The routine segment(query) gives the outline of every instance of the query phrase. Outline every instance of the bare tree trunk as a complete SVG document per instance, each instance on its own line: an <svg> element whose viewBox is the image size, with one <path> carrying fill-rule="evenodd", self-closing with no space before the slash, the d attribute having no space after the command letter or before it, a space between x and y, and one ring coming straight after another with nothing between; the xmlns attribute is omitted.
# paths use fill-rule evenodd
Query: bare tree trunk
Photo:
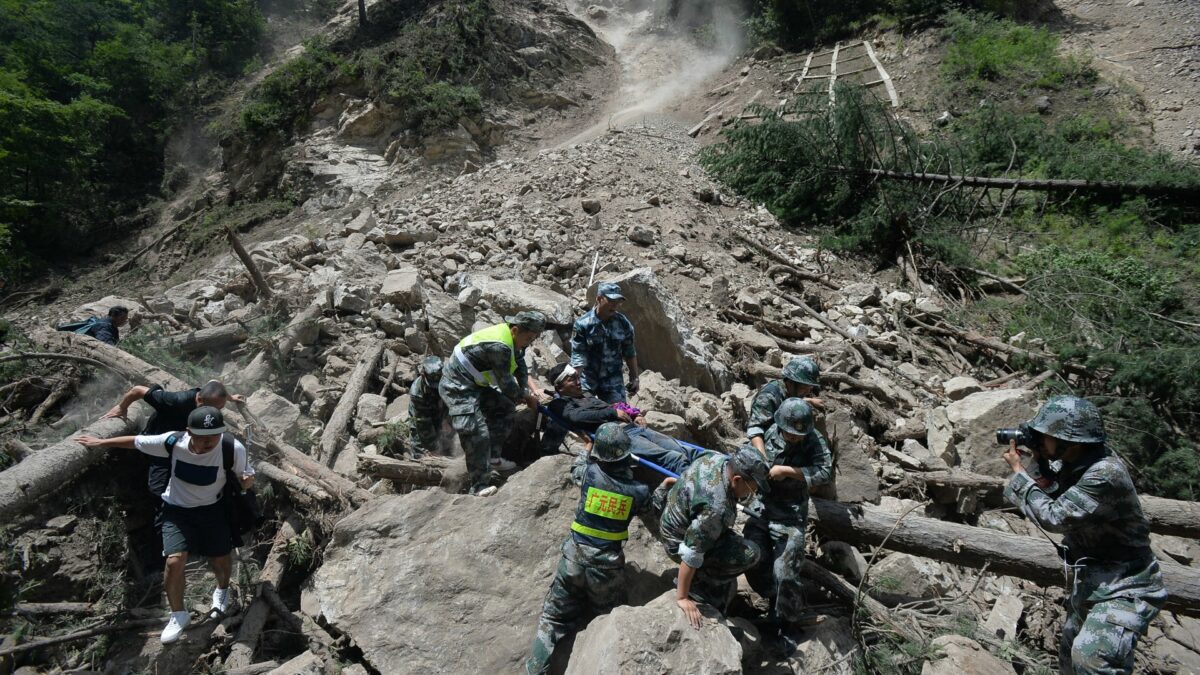
<svg viewBox="0 0 1200 675"><path fill-rule="evenodd" d="M287 359L299 340L301 332L319 318L321 311L321 306L315 303L310 305L301 312L293 317L284 330L276 347L272 350L280 359ZM257 354L248 366L238 375L237 380L240 385L248 388L256 384L267 380L271 372L271 354L264 350Z"/></svg>
<svg viewBox="0 0 1200 675"><path fill-rule="evenodd" d="M1052 544L1044 539L1014 535L992 530L911 515L897 522L899 516L868 505L851 505L813 498L811 508L815 530L823 536L853 544L878 546L887 538L886 549L929 558L961 566L980 568L986 563L992 573L1013 576L1047 586L1064 584L1063 564ZM1168 560L1159 560L1169 595L1165 609L1190 616L1200 616L1200 570L1184 567Z"/></svg>
<svg viewBox="0 0 1200 675"><path fill-rule="evenodd" d="M369 455L359 454L357 468L360 474L377 478L386 478L403 484L417 486L434 486L441 485L446 471L453 459L435 456L425 457L419 460L406 460L377 455Z"/></svg>
<svg viewBox="0 0 1200 675"><path fill-rule="evenodd" d="M259 576L259 585L258 594L249 604L229 654L223 664L226 669L248 668L252 663L259 639L270 613L270 605L261 594L262 587L278 588L286 568L284 560L287 546L287 541L298 534L296 527L291 521L285 521L275 534L271 547Z"/></svg>
<svg viewBox="0 0 1200 675"><path fill-rule="evenodd" d="M360 398L364 392L371 377L378 368L384 348L383 341L377 341L368 347L348 379L346 387L323 432L320 441L318 458L331 468L335 461L348 425Z"/></svg>
<svg viewBox="0 0 1200 675"><path fill-rule="evenodd" d="M266 306L270 306L274 298L273 292L250 255L244 247L232 228L226 227L227 236L235 253L246 268L258 293L258 300Z"/></svg>
<svg viewBox="0 0 1200 675"><path fill-rule="evenodd" d="M226 350L235 345L242 343L249 337L249 333L241 324L233 323L193 331L171 338L171 344L176 348L186 353L193 354Z"/></svg>

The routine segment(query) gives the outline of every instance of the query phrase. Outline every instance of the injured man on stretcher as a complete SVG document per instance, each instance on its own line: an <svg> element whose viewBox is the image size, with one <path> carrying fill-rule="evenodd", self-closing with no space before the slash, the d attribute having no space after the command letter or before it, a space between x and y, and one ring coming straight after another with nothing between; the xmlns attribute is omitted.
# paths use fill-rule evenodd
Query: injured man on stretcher
<svg viewBox="0 0 1200 675"><path fill-rule="evenodd" d="M555 454L570 432L594 434L600 425L609 422L621 422L632 441L631 453L680 475L696 459L711 451L689 444L683 444L669 436L647 428L645 420L638 410L625 403L612 404L583 391L579 375L571 365L563 363L554 367L546 374L555 387L555 397L545 406L551 413L541 441L542 454Z"/></svg>

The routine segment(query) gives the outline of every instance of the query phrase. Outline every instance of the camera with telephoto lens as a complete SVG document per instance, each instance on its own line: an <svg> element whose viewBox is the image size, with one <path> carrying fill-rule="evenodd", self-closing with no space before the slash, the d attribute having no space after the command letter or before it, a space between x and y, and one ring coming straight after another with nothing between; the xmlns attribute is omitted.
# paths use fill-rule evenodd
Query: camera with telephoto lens
<svg viewBox="0 0 1200 675"><path fill-rule="evenodd" d="M996 431L996 440L999 445L1007 446L1014 440L1018 446L1023 446L1031 450L1038 450L1041 444L1041 434L1033 429L1027 424L1023 424L1016 428L1006 429L1000 429Z"/></svg>

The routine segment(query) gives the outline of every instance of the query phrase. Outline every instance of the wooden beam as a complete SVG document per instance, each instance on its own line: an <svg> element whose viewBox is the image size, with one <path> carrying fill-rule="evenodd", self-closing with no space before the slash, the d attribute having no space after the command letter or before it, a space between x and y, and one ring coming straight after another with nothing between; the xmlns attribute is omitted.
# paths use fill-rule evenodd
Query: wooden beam
<svg viewBox="0 0 1200 675"><path fill-rule="evenodd" d="M863 45L866 49L868 56L880 74L880 82L884 83L893 107L899 107L899 99L891 78L877 57L869 41L863 41Z"/></svg>

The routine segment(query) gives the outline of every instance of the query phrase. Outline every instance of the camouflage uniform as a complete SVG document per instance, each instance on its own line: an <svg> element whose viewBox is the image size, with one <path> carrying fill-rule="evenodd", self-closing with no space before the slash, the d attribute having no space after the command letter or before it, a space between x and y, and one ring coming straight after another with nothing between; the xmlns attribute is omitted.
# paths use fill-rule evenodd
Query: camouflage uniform
<svg viewBox="0 0 1200 675"><path fill-rule="evenodd" d="M754 543L745 539L733 530L737 516L736 499L727 477L726 466L731 460L730 456L714 453L700 457L690 465L667 495L660 522L660 531L667 554L673 561L686 563L696 571L690 591L693 600L706 603L724 611L736 588L736 577L754 567L762 556L761 549Z"/></svg>
<svg viewBox="0 0 1200 675"><path fill-rule="evenodd" d="M783 401L789 397L785 383L785 379L814 387L813 395L819 394L819 367L811 358L801 357L792 360L785 366L782 379L772 381L763 386L752 401L747 436L752 439L759 436L764 436L774 423L773 418Z"/></svg>
<svg viewBox="0 0 1200 675"><path fill-rule="evenodd" d="M607 321L601 321L593 309L575 322L571 342L571 365L579 371L583 389L610 403L626 400L626 390L624 382L624 362L636 356L633 325L625 315L619 312Z"/></svg>
<svg viewBox="0 0 1200 675"><path fill-rule="evenodd" d="M628 537L628 525L634 516L644 511L652 503L649 488L634 480L631 469L617 461L588 461L583 471L580 499L570 535L562 545L562 557L544 603L543 610L526 668L529 674L546 673L556 643L588 616L607 612L623 602L625 589L623 541ZM628 458L629 439L615 422L603 425L597 433L597 447L592 454L600 459L599 447L606 437L624 437L617 444L623 446L621 457Z"/></svg>
<svg viewBox="0 0 1200 675"><path fill-rule="evenodd" d="M833 476L832 459L829 447L823 435L813 428L799 443L787 443L779 426L771 426L764 438L769 466L791 466L801 470L805 480L784 479L772 481L770 492L759 497L760 502L746 510L752 514L743 531L744 536L758 545L765 553L757 566L746 573L747 581L758 594L770 599L775 616L786 621L798 620L803 609L800 575L804 562L805 537L810 489L830 482Z"/></svg>
<svg viewBox="0 0 1200 675"><path fill-rule="evenodd" d="M409 417L411 422L411 450L414 457L419 457L426 454L435 453L438 449L438 438L441 425L447 413L447 407L440 395L437 384L431 384L426 379L426 375L416 377L410 387Z"/></svg>
<svg viewBox="0 0 1200 675"><path fill-rule="evenodd" d="M497 373L495 386L482 386L476 382L474 375L455 357L447 359L439 386L439 393L447 407L452 425L458 435L463 448L472 492L486 486L490 460L500 458L504 444L513 426L515 414L515 402L526 395L527 370L522 349L515 356L512 349L502 342L487 341L463 347L461 351L477 371ZM516 358L516 371L509 374L512 358Z"/></svg>
<svg viewBox="0 0 1200 675"><path fill-rule="evenodd" d="M1005 498L1046 531L1063 534L1064 556L1075 570L1060 649L1060 670L1065 673L1132 673L1134 650L1139 635L1144 635L1167 597L1158 563L1149 546L1149 527L1126 466L1103 445L1104 435L1098 411L1087 401L1073 397L1053 397L1029 425L1041 433L1068 441L1097 443L1074 463L1063 463L1054 492L1048 495L1026 472L1016 473L1006 487Z"/></svg>

